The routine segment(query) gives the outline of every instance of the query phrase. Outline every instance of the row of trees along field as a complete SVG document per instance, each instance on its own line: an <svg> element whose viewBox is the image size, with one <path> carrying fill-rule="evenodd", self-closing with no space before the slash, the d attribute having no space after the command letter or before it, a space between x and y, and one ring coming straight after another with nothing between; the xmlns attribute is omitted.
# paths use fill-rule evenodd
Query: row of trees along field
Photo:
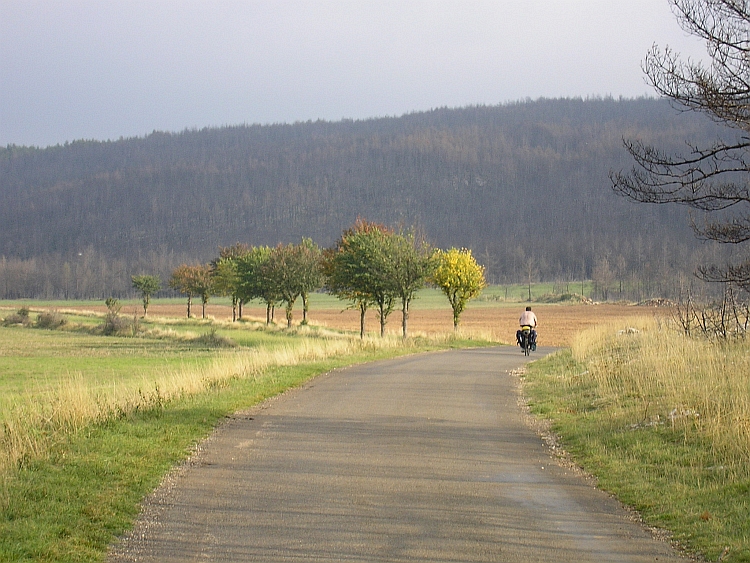
<svg viewBox="0 0 750 563"><path fill-rule="evenodd" d="M221 249L218 257L207 264L195 265L182 264L172 271L168 286L187 297L187 317L192 316L193 298L200 298L204 318L206 305L213 294L232 298L232 321L242 316L242 305L253 300L259 300L266 304L266 322L270 324L276 306L284 303L287 326L292 327L294 305L301 297L303 314L302 323L307 323L309 293L322 288L344 300L348 300L360 313L360 335L364 337L366 311L372 307L377 308L380 324L380 335L384 336L387 319L397 306L401 311L402 335L407 337L409 306L417 291L429 283L441 289L448 299L453 312L454 328L458 327L460 316L467 302L478 295L485 286L484 268L477 263L469 250L452 248L446 251L434 249L411 230L398 232L381 225L359 219L352 227L345 230L334 246L323 250L307 237L298 244L253 247L240 243ZM133 287L142 295L145 316L151 296L161 289L161 278L150 273L131 277Z"/></svg>
<svg viewBox="0 0 750 563"><path fill-rule="evenodd" d="M147 270L166 278L180 263L210 261L218 249L242 240L269 246L301 240L304 235L327 247L360 215L387 225L417 225L435 247L467 247L486 268L488 282L506 284L532 280L564 283L600 277L596 298L639 298L676 295L680 276L687 280L696 265L729 252L693 238L684 208L634 205L612 192L608 173L632 166L622 138L635 139L678 153L686 140L697 142L717 139L718 127L708 119L678 113L661 99L544 99L499 105L436 110L393 117L354 121L235 126L169 133L155 132L145 137L103 142L77 141L49 148L11 146L0 149L0 297L69 298L128 296L130 276Z"/></svg>

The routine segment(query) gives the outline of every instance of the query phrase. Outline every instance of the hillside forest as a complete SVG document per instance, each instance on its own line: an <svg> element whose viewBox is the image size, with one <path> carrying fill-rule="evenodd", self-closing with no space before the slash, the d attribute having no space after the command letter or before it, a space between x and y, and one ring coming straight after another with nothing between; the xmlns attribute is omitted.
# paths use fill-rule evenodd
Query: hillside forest
<svg viewBox="0 0 750 563"><path fill-rule="evenodd" d="M360 218L397 228L416 228L433 246L471 249L490 283L594 279L599 299L674 297L687 285L698 283L692 275L697 264L725 260L732 249L697 240L690 226L694 220L683 207L637 204L613 193L608 173L633 166L622 139L638 139L676 154L689 151L688 142L706 144L723 133L715 124L698 115L679 112L662 99L551 99L433 111L358 121L230 126L107 141L82 140L45 148L10 145L0 150L0 298L97 298L130 296L132 275L151 274L166 280L178 265L206 263L222 248L237 244L277 246L308 238L322 247L331 247L342 232Z"/></svg>

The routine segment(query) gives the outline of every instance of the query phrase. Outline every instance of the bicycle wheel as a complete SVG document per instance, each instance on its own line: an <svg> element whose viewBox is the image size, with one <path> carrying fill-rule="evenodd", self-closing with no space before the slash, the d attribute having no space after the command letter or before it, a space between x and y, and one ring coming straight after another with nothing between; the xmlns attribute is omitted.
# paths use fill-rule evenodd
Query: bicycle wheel
<svg viewBox="0 0 750 563"><path fill-rule="evenodd" d="M530 333L527 331L523 331L522 336L522 349L525 356L529 356L530 352L531 345L530 342Z"/></svg>

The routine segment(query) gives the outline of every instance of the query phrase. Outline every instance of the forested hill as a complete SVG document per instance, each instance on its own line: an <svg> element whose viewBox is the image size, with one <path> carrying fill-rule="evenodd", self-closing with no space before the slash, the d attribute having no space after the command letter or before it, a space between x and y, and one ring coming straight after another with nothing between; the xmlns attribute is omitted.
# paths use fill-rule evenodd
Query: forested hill
<svg viewBox="0 0 750 563"><path fill-rule="evenodd" d="M546 279L590 277L597 261L605 257L624 272L688 263L700 245L693 239L684 209L633 204L612 193L607 175L610 170L633 166L622 144L623 137L640 139L669 150L686 150L685 140L709 141L717 134L709 122L691 114L679 114L664 101L596 99L540 100L496 106L447 109L372 120L225 127L167 133L110 142L80 141L44 149L12 146L0 150L0 252L5 264L44 260L52 268L82 257L111 269L164 271L180 261L205 261L216 255L218 247L243 242L255 245L297 241L305 235L322 245L330 245L358 216L390 225L417 225L435 245L471 247L494 281L521 279L533 256L535 275Z"/></svg>

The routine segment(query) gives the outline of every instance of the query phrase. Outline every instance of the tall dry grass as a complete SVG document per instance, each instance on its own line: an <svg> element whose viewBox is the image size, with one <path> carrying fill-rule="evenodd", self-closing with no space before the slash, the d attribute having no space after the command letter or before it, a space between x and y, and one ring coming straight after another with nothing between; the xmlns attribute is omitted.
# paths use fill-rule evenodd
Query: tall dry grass
<svg viewBox="0 0 750 563"><path fill-rule="evenodd" d="M720 344L686 336L667 320L643 317L629 320L625 327L620 323L611 323L586 330L577 335L571 347L574 358L585 364L588 370L579 376L595 383L599 401L618 405L621 421L636 426L665 424L683 430L687 435L706 439L721 457L731 463L746 464L750 458L750 343L742 340Z"/></svg>
<svg viewBox="0 0 750 563"><path fill-rule="evenodd" d="M44 454L54 442L87 425L159 405L174 399L203 392L233 378L261 378L271 368L282 366L294 366L302 363L391 348L409 347L413 341L404 341L400 338L371 338L363 340L353 337L332 334L330 338L299 338L291 344L270 349L262 347L219 352L215 360L206 367L193 367L148 374L125 383L116 381L107 387L74 374L61 380L59 384L40 393L21 395L3 401L0 416L0 476Z"/></svg>

